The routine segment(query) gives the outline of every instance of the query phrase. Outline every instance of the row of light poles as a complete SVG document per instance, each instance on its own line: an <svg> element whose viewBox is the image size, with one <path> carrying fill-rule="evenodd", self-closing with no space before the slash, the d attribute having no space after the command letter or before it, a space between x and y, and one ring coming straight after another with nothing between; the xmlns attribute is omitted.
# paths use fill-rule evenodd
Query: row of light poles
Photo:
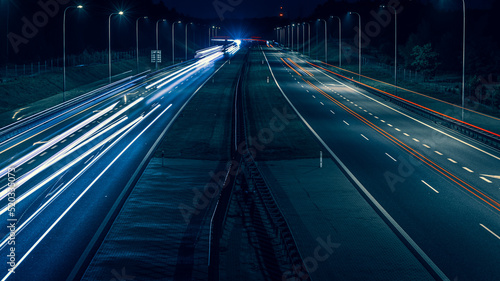
<svg viewBox="0 0 500 281"><path fill-rule="evenodd" d="M208 30L208 34L209 40L208 45L210 48L211 44L212 38L219 36L217 35L217 31L221 29L219 26L210 26Z"/></svg>
<svg viewBox="0 0 500 281"><path fill-rule="evenodd" d="M63 102L66 100L65 95L67 86L66 85L66 12L70 9L83 9L82 4L77 6L69 6L64 10L63 17ZM124 15L124 11L120 11L115 13L111 13L108 18L108 82L111 83L112 81L112 74L111 39L111 20L113 15ZM148 16L144 16L136 19L136 66L139 70L139 21L142 19L148 19ZM175 61L175 31L174 26L177 22L179 25L182 21L177 21L172 24L172 63L176 62ZM159 48L158 37L158 26L159 22L166 22L166 19L161 19L156 22L156 50L160 49ZM185 58L187 61L187 50L188 46L187 41L187 26L194 23L186 24L185 31ZM155 63L155 68L158 69L158 61L156 58Z"/></svg>
<svg viewBox="0 0 500 281"><path fill-rule="evenodd" d="M462 113L461 119L464 120L465 98L465 71L466 35L466 5L465 0L462 0L463 20L462 56L462 102L461 109ZM385 8L390 9L394 12L395 18L394 27L395 25L394 36L394 82L396 94L397 96L397 65L398 67L397 58L398 30L397 27L397 17L398 13L396 9L392 6L388 5L381 5L380 8ZM358 37L358 52L359 50L358 59L358 80L361 76L361 65L362 67L361 58L362 53L361 36L361 15L356 12L349 12L350 15L354 14L358 16L359 20L358 25L360 35ZM339 22L339 68L342 64L341 53L342 48L341 41L341 21L340 17L336 16L330 16L330 18L337 18ZM325 63L327 63L327 25L326 20L322 19L318 19L317 21L325 21ZM292 31L292 52L293 50L293 29ZM276 30L282 30L286 27L280 27ZM295 25L291 24L292 28ZM288 25L287 28L291 25ZM290 42L287 43L290 45ZM309 43L310 45L310 38Z"/></svg>

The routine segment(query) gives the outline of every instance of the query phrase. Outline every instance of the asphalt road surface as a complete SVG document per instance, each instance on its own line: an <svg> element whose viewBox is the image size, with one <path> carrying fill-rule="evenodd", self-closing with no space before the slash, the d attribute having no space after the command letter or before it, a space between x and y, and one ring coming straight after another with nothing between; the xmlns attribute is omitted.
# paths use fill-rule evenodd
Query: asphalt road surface
<svg viewBox="0 0 500 281"><path fill-rule="evenodd" d="M262 48L263 52L276 82L311 130L346 167L346 172L364 195L376 208L421 260L442 279L459 280L498 280L500 276L498 262L500 258L500 152L454 132L390 103L356 88L314 62L301 56L275 48Z"/></svg>
<svg viewBox="0 0 500 281"><path fill-rule="evenodd" d="M66 280L82 255L86 253L105 225L124 198L142 166L153 151L152 147L164 132L166 127L189 99L218 68L213 62L223 59L223 54L219 52L211 56L190 62L157 74L144 77L134 82L125 84L103 93L93 101L77 108L73 107L49 117L29 130L0 144L0 220L2 220L0 254L3 258L1 276L2 280ZM8 204L15 198L15 207Z"/></svg>

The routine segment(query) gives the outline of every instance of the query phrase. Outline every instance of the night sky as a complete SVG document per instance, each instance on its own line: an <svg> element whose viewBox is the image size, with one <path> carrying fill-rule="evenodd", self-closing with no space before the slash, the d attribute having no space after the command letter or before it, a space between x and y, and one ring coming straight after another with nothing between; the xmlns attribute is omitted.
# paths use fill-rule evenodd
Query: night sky
<svg viewBox="0 0 500 281"><path fill-rule="evenodd" d="M280 6L287 10L289 18L304 17L309 16L318 5L327 2L326 0L232 0L233 3L241 3L234 7L234 10L224 14L229 18L241 18L262 17L275 16ZM207 0L187 0L183 1L171 0L153 0L153 2L163 2L167 7L174 8L179 12L193 17L202 18L213 18L218 16L213 5L215 1ZM465 2L469 9L489 9L494 0L469 0ZM461 0L436 0L438 6L444 9L461 9ZM359 0L346 0L345 2L355 3ZM224 3L231 3L228 1L220 0ZM374 2L385 2L383 1L371 1ZM429 2L424 0L423 2Z"/></svg>
<svg viewBox="0 0 500 281"><path fill-rule="evenodd" d="M206 26L211 25L223 26L228 34L239 33L243 36L253 36L270 37L274 26L287 24L296 20L310 20L319 17L327 17L331 14L346 14L346 11L336 10L340 2L351 3L353 8L366 13L389 0L366 0L360 5L359 0L331 1L323 0L185 0L78 0L72 2L68 0L44 0L40 2L59 1L61 9L39 31L29 43L21 45L21 52L15 54L7 37L8 32L21 34L23 25L22 18L32 19L32 16L41 10L37 0L16 1L12 0L0 0L0 33L5 34L0 39L0 64L5 64L7 55L10 63L22 63L61 56L62 8L77 3L85 6L84 11L68 10L68 53L80 53L85 50L92 51L107 50L107 21L109 14L122 9L126 12L126 16L114 20L113 29L115 49L122 51L133 48L134 42L135 18L148 15L151 19L141 25L141 32L144 36L143 48L150 48L154 47L154 22L160 18L166 18L171 21L180 20L196 22L199 34L205 34ZM461 7L461 0L399 0L403 2L431 2L439 10L456 11L457 17L449 20L455 22L460 20L459 14ZM468 11L483 9L480 14L489 14L490 19L496 18L497 12L488 10L495 0L466 0ZM422 18L430 15L420 12L412 16L409 9L404 16L408 20L410 16ZM403 40L405 34L415 30L405 29L403 21L401 31ZM277 17L282 6L286 16L280 19ZM250 21L244 19L268 17L264 20ZM164 41L168 40L168 34L165 37ZM349 27L348 21L345 28Z"/></svg>

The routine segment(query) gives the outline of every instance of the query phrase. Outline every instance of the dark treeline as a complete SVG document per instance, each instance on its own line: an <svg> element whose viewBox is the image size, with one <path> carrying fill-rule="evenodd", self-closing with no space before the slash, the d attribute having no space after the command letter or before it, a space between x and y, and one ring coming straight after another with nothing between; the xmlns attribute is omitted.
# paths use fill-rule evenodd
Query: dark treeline
<svg viewBox="0 0 500 281"><path fill-rule="evenodd" d="M188 30L188 35L190 42L196 41L197 45L203 45L208 39L208 24L212 23L207 20L197 20L178 13L173 9L169 9L162 3L155 4L151 1L107 1L91 0L79 1L57 0L42 0L41 2L51 2L59 4L57 8L50 7L54 13L50 15L38 4L39 0L29 0L15 3L11 0L9 9L5 8L8 1L2 1L0 11L0 31L2 35L0 39L0 64L4 64L8 53L8 62L12 64L20 64L53 58L62 57L62 34L63 12L66 7L75 5L80 2L84 3L84 9L69 9L66 14L66 24L67 50L68 54L79 54L85 51L90 52L107 50L108 46L108 19L110 14L122 10L126 12L124 16L113 15L111 22L112 46L112 51L125 51L135 49L135 41L136 19L143 16L148 16L148 19L139 21L140 48L154 49L156 42L155 38L156 24L157 19L167 19L167 22L159 22L159 36L160 48L171 51L171 34L172 22L182 20L183 24L175 24L175 31L176 40L184 41L185 23L194 22L198 25L191 25ZM22 32L27 20L33 26L35 30L28 28L29 38ZM46 21L43 16L35 19L34 15L47 14ZM39 20L39 27L35 25L34 20ZM114 4L112 2L120 3L120 5ZM7 15L9 20L7 26Z"/></svg>
<svg viewBox="0 0 500 281"><path fill-rule="evenodd" d="M372 14L381 12L379 6L391 2L395 3L402 9L398 15L398 46L401 63L410 68L412 49L417 45L421 46L430 43L433 50L439 54L440 69L444 71L461 71L462 59L462 2L458 0L436 1L425 2L404 0L398 1L377 1L363 0L355 3L331 0L317 7L310 19L321 18L326 19L331 15L338 16L342 19L344 40L348 43L355 44L354 39L356 34L354 30L358 23L358 16L348 15L349 10L361 13L363 30L370 21L377 21ZM500 10L500 1L494 1L491 8L487 10L480 10L466 9L466 72L472 74L500 73L500 36L497 28L500 24L500 18L497 14ZM368 53L376 56L383 62L392 63L394 55L394 19L392 18L389 24L381 29L380 33L370 38L370 42L366 49ZM337 20L330 20L330 26L329 33L331 38L337 38ZM447 6L438 6L438 2L446 2Z"/></svg>

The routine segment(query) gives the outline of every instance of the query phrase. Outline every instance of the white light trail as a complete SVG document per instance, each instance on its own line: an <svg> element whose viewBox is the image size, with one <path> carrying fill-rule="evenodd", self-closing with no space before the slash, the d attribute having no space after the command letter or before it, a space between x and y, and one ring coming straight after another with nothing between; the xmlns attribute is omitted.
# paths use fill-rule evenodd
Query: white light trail
<svg viewBox="0 0 500 281"><path fill-rule="evenodd" d="M80 123L62 134L55 137L49 141L33 151L22 157L7 167L6 167L0 171L0 178L6 175L10 167L18 167L20 166L42 152L51 147L58 142L63 139L89 124L100 117L112 110L117 104L116 103L106 108L100 112Z"/></svg>
<svg viewBox="0 0 500 281"><path fill-rule="evenodd" d="M43 234L32 246L26 253L17 263L13 269L15 270L30 254L36 247L50 232L58 223L73 207L88 191L100 178L118 159L134 142L168 110L172 105L171 103L167 108L163 111L140 133L116 156L96 178L92 182L72 203L58 218ZM2 281L6 280L12 273L10 270L4 277Z"/></svg>

